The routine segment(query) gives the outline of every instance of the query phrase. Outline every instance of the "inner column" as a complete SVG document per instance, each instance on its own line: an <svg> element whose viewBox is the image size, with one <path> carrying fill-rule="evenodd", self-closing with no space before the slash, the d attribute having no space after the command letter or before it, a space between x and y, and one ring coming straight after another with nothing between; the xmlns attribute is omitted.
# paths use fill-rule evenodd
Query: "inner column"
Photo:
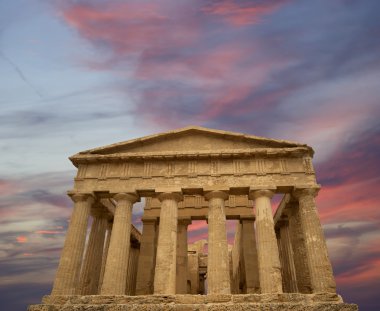
<svg viewBox="0 0 380 311"><path fill-rule="evenodd" d="M105 235L107 227L107 214L101 207L93 209L92 213L93 219L89 240L80 278L80 290L77 294L86 295L96 295L98 292L98 286L101 268L102 261L102 257L101 255L103 251Z"/></svg>
<svg viewBox="0 0 380 311"><path fill-rule="evenodd" d="M161 202L160 220L156 260L156 264L154 282L154 294L176 294L176 272L177 240L178 205L178 201L182 200L182 196L178 193L161 193L158 197Z"/></svg>
<svg viewBox="0 0 380 311"><path fill-rule="evenodd" d="M241 218L242 230L242 241L244 261L245 270L246 278L247 294L258 293L260 292L260 287L258 269L258 265L257 250L255 236L254 221L255 221L254 217L251 218L245 217Z"/></svg>
<svg viewBox="0 0 380 311"><path fill-rule="evenodd" d="M277 243L275 232L270 200L274 193L268 190L250 191L250 197L255 200L256 216L256 224L257 246L258 260L259 274L261 293L282 293L282 285L281 268Z"/></svg>
<svg viewBox="0 0 380 311"><path fill-rule="evenodd" d="M188 241L187 236L188 226L192 221L189 219L178 219L177 251L176 284L176 294L187 294L187 285L188 263Z"/></svg>
<svg viewBox="0 0 380 311"><path fill-rule="evenodd" d="M206 194L205 197L209 202L208 219L208 263L207 272L208 294L231 294L230 281L230 272L228 248L226 230L226 218L224 209L225 201L228 197L227 193L220 191L213 191Z"/></svg>
<svg viewBox="0 0 380 311"><path fill-rule="evenodd" d="M158 231L157 225L157 221L156 217L150 218L144 217L142 218L143 226L142 237L141 242L139 259L137 271L136 291L136 295L146 295L153 294L153 286L155 269L157 233Z"/></svg>
<svg viewBox="0 0 380 311"><path fill-rule="evenodd" d="M135 203L138 199L137 195L130 193L119 193L113 197L117 202L114 218L114 222L110 242L105 268L104 276L101 291L101 295L124 295L126 286L127 272L129 256L132 212L133 203Z"/></svg>

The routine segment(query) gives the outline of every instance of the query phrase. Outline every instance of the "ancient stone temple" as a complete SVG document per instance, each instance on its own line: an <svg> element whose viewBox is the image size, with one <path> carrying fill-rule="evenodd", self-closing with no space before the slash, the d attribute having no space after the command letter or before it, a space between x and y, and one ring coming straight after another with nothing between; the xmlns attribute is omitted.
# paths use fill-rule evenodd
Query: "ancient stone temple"
<svg viewBox="0 0 380 311"><path fill-rule="evenodd" d="M313 149L305 144L259 137L192 126L81 152L69 158L78 170L73 189L68 192L73 201L74 207L51 294L44 297L41 304L29 306L29 311L46 310L153 310L357 310L357 305L345 304L337 293L332 269L315 202L320 187L317 183L312 163ZM207 220L208 239L188 244L188 226L195 220ZM141 234L132 224L133 205L140 200L144 201L143 228ZM228 244L225 222L232 218L237 224L233 246ZM284 195L273 217L271 201L274 194Z"/></svg>

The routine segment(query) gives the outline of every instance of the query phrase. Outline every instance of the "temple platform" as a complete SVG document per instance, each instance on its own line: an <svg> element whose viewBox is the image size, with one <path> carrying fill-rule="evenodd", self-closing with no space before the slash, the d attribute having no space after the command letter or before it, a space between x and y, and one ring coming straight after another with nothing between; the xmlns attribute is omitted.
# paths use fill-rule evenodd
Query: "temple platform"
<svg viewBox="0 0 380 311"><path fill-rule="evenodd" d="M125 311L129 310L160 311L202 311L221 310L225 311L256 310L275 311L279 310L304 311L320 311L324 310L335 311L354 311L358 310L358 305L344 303L341 297L336 294L327 293L311 294L285 293L283 294L266 294L210 295L163 295L129 296L124 295L112 296L95 295L83 296L44 296L41 304L29 306L28 311L90 311Z"/></svg>

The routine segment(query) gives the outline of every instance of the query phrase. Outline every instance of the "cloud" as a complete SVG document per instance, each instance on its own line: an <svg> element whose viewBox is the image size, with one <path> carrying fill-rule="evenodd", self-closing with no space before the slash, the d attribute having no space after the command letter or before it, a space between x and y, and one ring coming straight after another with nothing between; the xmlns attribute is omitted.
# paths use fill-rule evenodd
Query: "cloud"
<svg viewBox="0 0 380 311"><path fill-rule="evenodd" d="M370 113L368 108L365 114L358 114L357 109L349 109L348 117L338 118L343 108L358 100L366 107L373 106L369 96L363 100L357 95L354 101L341 100L347 89L349 94L358 81L350 78L353 73L360 73L364 76L379 65L376 61L380 46L369 35L373 23L378 23L369 6L334 4L340 13L331 20L325 11L331 9L329 5L315 3L301 4L288 1L226 1L211 2L194 1L191 6L166 0L159 7L155 2L113 1L107 3L83 1L67 3L60 7L62 18L105 56L85 61L93 71L106 70L118 77L120 91L133 101L132 114L138 116L141 121L167 129L185 125L189 123L243 131L258 134L272 133L283 136L283 128L288 127L290 136L315 141L319 145L331 133L342 136L346 130L361 127ZM376 90L359 84L355 94L376 94ZM337 107L330 114L332 118L326 118L326 112L332 107ZM316 126L325 128L319 134L314 131ZM316 109L321 101L325 101L322 109ZM309 99L323 93L324 98ZM320 111L314 116L305 112ZM345 85L336 85L340 81L346 81ZM376 2L370 1L372 6L376 6ZM320 29L318 35L314 29Z"/></svg>
<svg viewBox="0 0 380 311"><path fill-rule="evenodd" d="M50 235L58 234L62 234L66 233L62 231L46 230L36 230L38 231L33 232L37 234Z"/></svg>
<svg viewBox="0 0 380 311"><path fill-rule="evenodd" d="M24 236L19 236L16 238L18 243L26 243L27 242L27 238Z"/></svg>
<svg viewBox="0 0 380 311"><path fill-rule="evenodd" d="M83 3L77 3L65 4L62 8L62 13L64 18L70 25L78 30L83 36L97 44L111 49L113 53L125 55L131 53L138 53L148 48L164 48L170 46L185 46L192 42L197 36L197 28L195 23L190 19L183 15L181 16L170 14L171 8L166 5L136 1L122 2L124 1L114 1L107 4L81 1ZM178 23L181 17L185 18ZM186 14L183 10L181 13Z"/></svg>
<svg viewBox="0 0 380 311"><path fill-rule="evenodd" d="M244 26L258 23L265 15L270 14L284 5L287 1L240 1L224 0L222 1L218 1L212 2L208 0L209 4L203 7L202 11L208 14L215 15L223 17L224 21L234 26Z"/></svg>

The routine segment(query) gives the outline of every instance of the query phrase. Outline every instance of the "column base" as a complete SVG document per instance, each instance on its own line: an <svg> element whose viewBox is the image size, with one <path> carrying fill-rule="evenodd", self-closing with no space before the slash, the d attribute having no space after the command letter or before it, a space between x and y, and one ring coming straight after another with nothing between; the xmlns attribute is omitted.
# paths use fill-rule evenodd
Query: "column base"
<svg viewBox="0 0 380 311"><path fill-rule="evenodd" d="M138 310L161 311L173 310L174 311L188 311L192 310L205 311L221 310L228 311L246 310L297 311L318 311L322 310L339 311L358 311L358 305L344 303L339 295L330 293L310 294L293 294L286 293L282 294L258 294L232 295L228 294L224 295L162 295L128 296L124 295L114 296L95 295L83 296L44 296L42 304L29 306L27 311L80 311L84 310L103 311L117 311Z"/></svg>

